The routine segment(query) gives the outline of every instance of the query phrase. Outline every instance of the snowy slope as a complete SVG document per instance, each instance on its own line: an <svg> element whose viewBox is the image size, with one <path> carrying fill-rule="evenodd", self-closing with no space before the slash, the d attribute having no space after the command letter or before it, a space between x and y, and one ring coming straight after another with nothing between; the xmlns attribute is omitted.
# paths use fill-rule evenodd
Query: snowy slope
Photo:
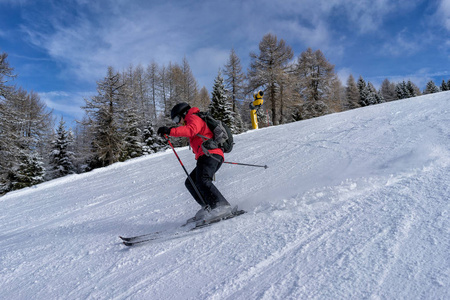
<svg viewBox="0 0 450 300"><path fill-rule="evenodd" d="M228 161L269 165L267 170L225 164L218 173L216 184L231 203L237 204L249 213L189 235L132 248L121 245L117 235L131 235L176 228L199 209L184 188L185 175L174 155L169 151L118 164L86 174L74 175L0 197L0 283L2 299L350 299L374 298L389 299L450 299L450 228L449 224L450 170L450 91L355 110L291 124L253 131L237 136L234 151L226 157ZM187 147L177 151L189 171L194 167L194 156Z"/></svg>

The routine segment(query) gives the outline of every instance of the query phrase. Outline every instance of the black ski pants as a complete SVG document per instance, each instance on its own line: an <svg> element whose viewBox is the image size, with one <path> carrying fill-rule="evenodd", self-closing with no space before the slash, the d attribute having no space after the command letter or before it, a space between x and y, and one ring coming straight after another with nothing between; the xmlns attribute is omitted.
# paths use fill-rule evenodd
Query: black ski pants
<svg viewBox="0 0 450 300"><path fill-rule="evenodd" d="M222 204L228 204L227 200L224 197L213 183L214 174L218 171L222 164L223 160L222 156L213 153L213 157L209 157L203 154L197 161L196 167L189 175L192 180L206 203L205 204L210 206L211 208L215 208L219 202L222 206ZM195 200L202 206L204 206L200 198L191 183L188 177L185 182L185 185Z"/></svg>

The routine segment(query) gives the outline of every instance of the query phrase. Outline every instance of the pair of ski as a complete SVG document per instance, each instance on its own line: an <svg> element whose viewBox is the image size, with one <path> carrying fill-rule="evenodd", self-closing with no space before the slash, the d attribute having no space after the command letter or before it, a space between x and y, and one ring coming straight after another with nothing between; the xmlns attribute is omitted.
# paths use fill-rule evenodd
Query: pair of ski
<svg viewBox="0 0 450 300"><path fill-rule="evenodd" d="M132 246L141 244L148 243L155 240L167 240L176 238L188 235L192 232L222 221L230 219L245 213L245 210L238 210L236 206L232 211L230 215L211 220L207 222L204 221L195 225L194 227L188 225L195 223L195 218L192 218L186 221L186 223L182 225L174 231L158 231L146 234L130 237L125 237L119 236L125 246Z"/></svg>

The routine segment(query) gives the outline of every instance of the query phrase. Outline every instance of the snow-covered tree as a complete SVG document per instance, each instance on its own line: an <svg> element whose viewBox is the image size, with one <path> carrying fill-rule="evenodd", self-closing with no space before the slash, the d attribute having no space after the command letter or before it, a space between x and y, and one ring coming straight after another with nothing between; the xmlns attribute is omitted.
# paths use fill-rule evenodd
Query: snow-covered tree
<svg viewBox="0 0 450 300"><path fill-rule="evenodd" d="M357 85L359 92L360 96L358 104L362 107L369 105L368 98L369 91L366 83L362 76L360 76L358 80Z"/></svg>
<svg viewBox="0 0 450 300"><path fill-rule="evenodd" d="M384 99L383 99L381 94L379 94L371 82L368 82L366 87L367 91L367 96L366 100L368 105L372 105L382 103L384 102Z"/></svg>
<svg viewBox="0 0 450 300"><path fill-rule="evenodd" d="M44 182L45 170L42 159L38 153L34 152L22 151L18 165L9 171L8 177L9 181L9 190L15 190L35 185Z"/></svg>
<svg viewBox="0 0 450 300"><path fill-rule="evenodd" d="M155 153L167 148L168 148L168 145L166 141L162 138L157 135L153 125L151 121L148 121L143 131L142 139L143 141L143 145L142 147L143 151L143 155L145 155Z"/></svg>
<svg viewBox="0 0 450 300"><path fill-rule="evenodd" d="M74 159L74 154L71 149L73 142L73 137L70 131L66 131L65 124L63 118L61 118L60 122L53 141L52 142L50 157L50 163L51 169L49 170L49 174L51 178L56 178L64 176L75 172L75 168L73 163Z"/></svg>
<svg viewBox="0 0 450 300"><path fill-rule="evenodd" d="M399 99L403 99L410 98L411 96L411 94L407 87L407 85L405 81L402 81L396 85L396 90L397 98Z"/></svg>
<svg viewBox="0 0 450 300"><path fill-rule="evenodd" d="M450 88L445 80L442 80L441 87L440 86L441 91L445 91L450 90Z"/></svg>
<svg viewBox="0 0 450 300"><path fill-rule="evenodd" d="M123 125L122 123L124 134L123 147L121 158L122 161L132 158L142 156L143 152L143 145L141 141L142 137L142 133L139 127L139 123L136 112L132 108L128 108L125 117Z"/></svg>
<svg viewBox="0 0 450 300"><path fill-rule="evenodd" d="M15 89L15 87L7 87L2 90L3 95L0 98L0 184L1 194L10 191L8 190L19 188L22 184L13 184L11 180L21 181L26 168L25 165L30 161L29 156L34 152L39 159L39 162L43 164L42 156L47 154L44 153L53 124L51 114L47 109L46 105L41 101L38 94L33 92L29 93L22 89ZM33 184L40 180L27 180Z"/></svg>
<svg viewBox="0 0 450 300"><path fill-rule="evenodd" d="M406 84L406 88L410 97L415 97L421 95L420 89L410 80L408 80Z"/></svg>
<svg viewBox="0 0 450 300"><path fill-rule="evenodd" d="M236 128L235 128L233 115L231 105L227 98L228 91L226 89L224 85L224 80L220 71L219 71L214 83L212 94L212 100L209 109L211 116L217 120L220 120L228 126L232 132L236 132Z"/></svg>
<svg viewBox="0 0 450 300"><path fill-rule="evenodd" d="M427 94L436 93L440 91L439 88L439 86L438 88L432 80L428 82L424 91L424 94Z"/></svg>

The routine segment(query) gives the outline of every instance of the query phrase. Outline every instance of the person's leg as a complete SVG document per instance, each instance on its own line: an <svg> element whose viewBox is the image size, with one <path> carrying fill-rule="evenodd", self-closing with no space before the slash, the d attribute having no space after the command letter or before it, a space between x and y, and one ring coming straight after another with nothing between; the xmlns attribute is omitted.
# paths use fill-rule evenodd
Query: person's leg
<svg viewBox="0 0 450 300"><path fill-rule="evenodd" d="M205 206L205 203L203 203L191 183L191 182L188 177L185 181L185 185L188 190L197 203L203 207ZM197 176L197 168L193 168L195 169L189 175L193 182L196 184ZM203 200L204 198L202 194Z"/></svg>
<svg viewBox="0 0 450 300"><path fill-rule="evenodd" d="M222 164L223 158L219 155L213 154L214 157L202 156L199 158L197 162L195 183L203 197L206 203L213 209L219 205L229 205L228 201L224 197L214 184L212 182L214 174L218 171Z"/></svg>

